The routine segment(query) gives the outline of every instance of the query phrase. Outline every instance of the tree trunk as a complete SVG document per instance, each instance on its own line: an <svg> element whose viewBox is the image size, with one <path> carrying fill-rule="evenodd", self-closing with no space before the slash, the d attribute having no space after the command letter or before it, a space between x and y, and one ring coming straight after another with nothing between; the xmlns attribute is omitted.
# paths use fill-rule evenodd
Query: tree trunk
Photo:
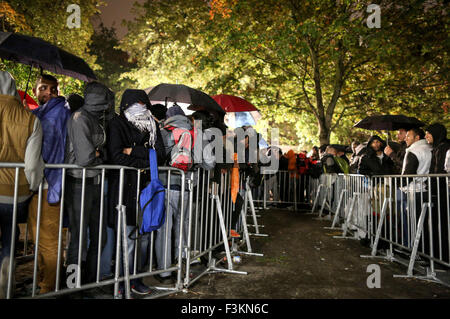
<svg viewBox="0 0 450 319"><path fill-rule="evenodd" d="M319 137L320 145L327 144L331 143L330 142L331 131L330 126L326 123L325 119L323 119L318 121L319 127Z"/></svg>

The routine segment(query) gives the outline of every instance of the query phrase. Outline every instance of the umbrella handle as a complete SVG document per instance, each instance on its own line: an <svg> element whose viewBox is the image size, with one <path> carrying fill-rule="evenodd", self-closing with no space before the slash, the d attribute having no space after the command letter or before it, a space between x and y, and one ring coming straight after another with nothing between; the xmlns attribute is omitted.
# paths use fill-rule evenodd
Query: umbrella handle
<svg viewBox="0 0 450 319"><path fill-rule="evenodd" d="M29 85L29 84L31 77L32 69L32 65L30 65L30 70L26 86L24 93L23 101L24 100L26 100L27 92Z"/></svg>

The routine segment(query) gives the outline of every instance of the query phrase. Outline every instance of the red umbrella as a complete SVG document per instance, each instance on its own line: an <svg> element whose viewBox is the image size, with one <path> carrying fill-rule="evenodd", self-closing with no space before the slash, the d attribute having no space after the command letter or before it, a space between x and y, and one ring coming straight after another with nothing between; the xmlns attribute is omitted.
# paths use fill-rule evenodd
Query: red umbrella
<svg viewBox="0 0 450 319"><path fill-rule="evenodd" d="M39 106L35 100L27 94L26 97L26 102L27 102L30 109L31 110L33 110L39 107ZM21 98L22 101L24 96L24 91L18 90L18 92Z"/></svg>
<svg viewBox="0 0 450 319"><path fill-rule="evenodd" d="M246 100L236 96L221 94L222 95L217 95L212 97L227 113L230 112L245 112L258 111L256 107Z"/></svg>

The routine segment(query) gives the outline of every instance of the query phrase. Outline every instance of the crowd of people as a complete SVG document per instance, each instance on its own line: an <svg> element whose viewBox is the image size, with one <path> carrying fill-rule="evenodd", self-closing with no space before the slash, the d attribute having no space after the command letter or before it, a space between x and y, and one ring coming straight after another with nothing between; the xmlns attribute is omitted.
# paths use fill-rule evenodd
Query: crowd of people
<svg viewBox="0 0 450 319"><path fill-rule="evenodd" d="M135 238L134 234L140 222L138 205L139 193L150 182L149 161L149 149L155 149L158 167L169 166L185 169L188 174L194 174L196 166L212 170L211 178L216 182L220 181L220 175L237 164L226 160L227 151L221 161L213 152L203 152L203 157L193 165L185 165L177 160L192 152L192 145L185 144L186 137L182 132L188 132L193 140L202 140L204 144L214 141L215 135L213 129L222 133L224 145L227 137L227 128L221 117L204 110L199 110L188 116L176 103L171 107L159 104L152 105L146 92L138 89L127 89L122 95L118 115L115 110L115 93L99 82L90 82L85 87L83 96L72 94L66 98L59 95L58 80L52 76L43 74L36 80L33 91L39 106L31 110L26 100L22 100L17 91L15 81L9 73L0 71L0 163L24 163L25 169L19 170L18 183L16 183L14 169L0 168L0 224L1 228L0 283L0 297L5 297L10 264L13 209L17 207L17 223L28 223L31 241L35 240L39 218L38 269L38 292L44 294L55 290L56 273L58 268L69 277L69 265L77 265L82 285L111 277L114 272L114 259L119 197L126 208L126 216L129 269L134 269ZM183 231L183 241L187 240L188 197L187 188L183 197L180 175L160 171L159 178L167 190L170 202L165 212L168 226L161 227L155 232L154 249L157 270L168 269L177 260L179 243L179 231ZM58 243L62 199L64 199L64 225L70 233L67 253L61 265L57 264L58 249L63 249ZM149 234L139 235L139 255L137 269L142 269L147 261L150 243ZM62 169L45 168L45 164L74 164L88 169L66 169L64 198L62 198ZM125 172L121 190L119 170L107 169L106 180L102 180L102 170L94 168L100 165L111 165L136 168ZM137 294L147 294L152 291L140 279L133 279L131 283L131 291ZM257 132L247 127L247 135L239 142L235 138L235 146L242 142L247 163L251 153L249 149L249 136ZM170 285L175 283L172 272L163 272L154 276L161 284ZM243 198L239 193L233 220L236 224ZM184 198L184 228L180 230L181 197ZM195 121L201 121L201 137L194 127ZM14 185L18 186L17 206L15 206ZM104 196L104 216L100 216L102 196ZM37 194L42 181L42 204ZM16 242L19 237L19 229L16 225ZM63 288L66 284L62 275L61 284ZM136 169L141 169L139 179ZM103 185L105 194L100 193ZM253 167L249 162L245 167ZM233 230L233 235L240 236Z"/></svg>
<svg viewBox="0 0 450 319"><path fill-rule="evenodd" d="M392 185L386 185L389 191L397 193L392 197L396 199L395 209L399 215L397 228L401 238L401 244L407 247L412 247L411 229L414 229L422 211L422 203L431 202L431 218L433 233L433 250L434 256L440 258L449 263L448 211L448 199L450 194L445 175L436 175L429 179L425 177L413 177L417 175L440 174L450 174L450 144L445 126L439 123L435 123L422 129L418 127L409 127L398 130L397 141L386 141L377 135L373 135L365 142L354 141L351 146L335 145L323 145L318 148L314 147L310 153L307 173L310 177L317 178L323 173L348 174L358 174L370 177L375 176L393 176ZM430 245L428 220L425 220L423 228L424 252L430 254ZM370 244L366 238L361 241L364 245ZM382 242L380 246L385 247L386 243ZM380 212L374 212L380 218ZM285 158L290 158L288 153ZM345 154L351 154L350 158ZM298 164L296 169L301 168Z"/></svg>
<svg viewBox="0 0 450 319"><path fill-rule="evenodd" d="M39 107L31 110L26 101L19 96L14 79L8 72L0 71L0 163L25 163L17 177L14 168L0 168L0 219L1 241L0 268L0 298L5 298L8 275L10 271L13 223L13 212L16 207L17 223L27 223L32 242L39 230L38 257L38 287L41 295L55 290L57 269L66 269L70 265L77 265L82 285L111 277L113 273L119 197L126 208L126 216L129 269L134 269L135 250L139 250L136 268L143 269L148 258L150 239L149 234L140 235L138 248L133 235L138 225L138 190L143 188L150 182L149 161L149 148L156 151L158 166L174 166L174 146L178 147L183 135L176 137L174 131L180 129L207 143L215 140L214 128L220 130L225 141L229 133L221 117L203 110L187 116L179 106L152 105L146 92L138 89L127 89L121 99L118 114L115 110L115 93L99 82L90 82L85 87L83 96L72 94L67 97L60 96L57 78L43 74L38 77L33 88ZM437 174L450 172L450 145L445 127L440 124L432 124L423 131L418 128L399 130L398 143L386 142L375 134L365 143L354 143L349 147L332 144L313 148L309 154L302 152L295 154L292 150L284 154L275 146L264 148L264 154L268 157L274 155L279 163L279 170L290 172L292 177L310 176L317 179L322 173L348 173L368 175L388 175ZM166 211L167 227L162 227L155 232L154 250L156 258L156 270L166 269L176 262L180 230L186 242L188 229L188 191L183 195L181 177L173 173L169 181L167 172L160 171L159 177L164 186L169 189L170 201ZM252 135L260 136L250 127L245 127L247 134L242 141L235 140L235 150L240 142L245 150L245 160L243 164L207 156L207 151L196 167L212 170L212 179L219 182L221 173L238 167L247 173L254 189L259 187L263 178L259 167L264 166L259 159L252 163L249 142ZM65 259L58 266L58 240L60 221L69 229L70 239ZM287 187L278 193L277 182L282 184L272 172L267 174L267 196L274 200L286 201ZM142 170L139 179L134 169L125 172L120 196L121 177L118 170L108 170L105 184L102 178L102 171L94 167L104 164L130 167ZM149 294L151 290L140 278L131 281L131 290L137 294ZM239 214L244 202L242 192L238 192L232 217L232 228L236 225ZM88 169L66 169L64 186L62 181L63 173L61 169L45 168L45 164L74 164ZM174 284L172 272L163 272L154 277L163 284ZM308 179L300 179L300 203L305 200ZM202 136L198 137L193 123L201 119ZM64 199L64 221L60 220L61 203ZM105 200L104 216L100 215L103 195ZM180 213L181 198L184 198L184 214ZM188 166L185 171L194 175L193 166ZM42 201L37 195L42 186ZM20 237L16 224L16 240ZM182 214L184 227L180 229ZM240 236L233 229L232 236Z"/></svg>

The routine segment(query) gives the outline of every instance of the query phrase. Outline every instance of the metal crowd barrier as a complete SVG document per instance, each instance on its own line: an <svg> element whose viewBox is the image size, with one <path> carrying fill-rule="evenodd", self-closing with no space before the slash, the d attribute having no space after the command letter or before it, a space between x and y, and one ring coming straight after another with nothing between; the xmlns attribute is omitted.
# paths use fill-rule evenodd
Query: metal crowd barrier
<svg viewBox="0 0 450 319"><path fill-rule="evenodd" d="M313 213L320 206L319 217L321 217L325 208L330 212L329 216L334 215L332 225L328 229L342 230L342 235L333 237L338 238L365 239L370 241L371 249L371 254L362 258L381 258L400 263L408 267L406 275L395 275L399 277L416 278L440 283L449 286L450 250L450 174L407 175L375 176L370 178L362 175L322 174L317 190L313 195ZM385 249L385 254L380 254Z"/></svg>
<svg viewBox="0 0 450 319"><path fill-rule="evenodd" d="M177 169L165 167L158 167L160 174L167 174L166 205L166 219L161 229L165 228L164 249L164 256L171 254L168 237L171 236L167 215L167 210L170 204L170 186L173 175L179 175L181 179L179 208L178 247L175 253L176 264L165 265L163 269L158 269L155 251L156 231L149 234L149 241L147 249L148 257L145 261L148 268L141 269L142 260L140 244L143 240L138 233L138 229L133 230L134 238L128 237L128 233L123 195L125 187L129 187L125 178L126 174L136 174L137 184L136 195L136 220L139 220L138 200L140 192L141 177L144 170L126 167L108 165L84 168L73 165L63 164L59 165L46 165L46 168L62 169L62 191L59 212L57 265L62 265L67 254L70 240L69 230L65 240L63 223L65 210L65 198L68 180L67 169L78 169L82 171L82 190L80 208L81 213L80 225L84 224L86 189L86 173L90 170L98 170L100 174L100 202L98 239L100 243L105 234L106 204L104 195L109 196L112 187L108 184L108 175L115 170L119 175L118 206L109 208L110 212L114 209L117 220L115 236L114 278L102 278L100 273L101 263L102 245L98 245L95 281L90 283L82 282L81 268L83 256L82 238L85 231L81 226L80 241L78 247L78 262L75 266L76 272L73 284L70 288L65 286L63 281L62 266L56 268L55 289L49 293L39 294L38 287L39 244L43 199L43 182L39 188L37 210L36 232L34 250L34 254L27 256L33 258L32 279L31 291L23 298L52 298L77 293L84 290L114 285L114 290L110 298L120 298L119 288L121 282L124 298L131 298L130 282L134 279L158 275L167 272L176 272L176 281L173 286L151 285L152 293L145 298L161 297L181 291L191 285L205 274L221 272L240 274L248 274L243 271L236 271L233 263L234 257L240 255L264 256L252 250L250 236L268 236L259 232L259 228L264 226L258 224L257 217L247 177L241 172L239 193L243 200L242 209L233 216L235 208L231 195L231 175L229 170L221 172L218 180L212 181L212 171L201 169L186 173ZM6 298L14 298L13 276L15 275L16 228L13 227L10 268ZM17 224L18 189L19 171L24 168L24 164L0 163L0 169L13 168L16 174L13 217L12 226ZM133 268L131 270L128 252L130 241L134 242ZM198 267L199 260L207 260L200 273L195 273L192 269ZM230 236L231 228L241 234L242 241ZM24 241L25 251L28 244L28 229L27 227ZM225 250L225 255L218 258L218 251ZM247 223L247 217L252 217L253 225ZM219 263L226 261L227 267L220 267ZM248 227L255 227L255 232L251 233ZM244 251L239 249L244 245L248 248ZM30 261L26 265L31 268Z"/></svg>
<svg viewBox="0 0 450 319"><path fill-rule="evenodd" d="M231 170L221 171L219 179L221 183L217 183L217 177L212 180L212 171L198 169L194 175L193 188L191 192L193 208L190 212L189 225L190 229L187 248L186 274L184 283L185 287L189 287L206 274L221 272L235 274L246 275L248 272L235 270L233 263L234 257L243 254L257 256L263 256L263 254L253 252L251 245L249 226L259 227L257 222L247 178L242 172L239 177L239 193L244 202L240 211L237 210L232 200L231 187ZM241 234L243 238L238 244L235 238L232 238L230 233L232 229ZM249 207L255 225L249 225L247 221ZM239 247L245 244L248 251L240 251ZM220 267L219 263L226 261L226 267ZM225 253L222 257L222 248Z"/></svg>
<svg viewBox="0 0 450 319"><path fill-rule="evenodd" d="M295 210L298 208L298 204L303 204L310 203L312 190L316 189L313 184L315 179L306 174L298 174L295 172L283 170L280 170L269 174L262 175L262 180L260 185L256 187L251 187L253 200L256 208L266 210L269 206L278 205L280 209L283 206L289 207Z"/></svg>
<svg viewBox="0 0 450 319"><path fill-rule="evenodd" d="M63 223L65 208L65 193L67 186L67 169L82 169L82 190L80 208L80 241L78 247L78 262L75 266L76 271L75 282L70 288L62 287L62 267L56 267L55 290L44 294L38 294L37 289L40 228L42 209L43 181L39 187L38 195L37 215L32 284L31 292L24 298L41 298L54 297L74 293L93 288L97 288L109 285L114 285L114 292L112 297L119 298L119 283L124 282L124 296L130 299L130 280L160 274L164 272L175 271L177 275L176 283L171 287L161 287L157 285L152 287L156 293L149 295L158 297L181 291L183 287L182 280L182 260L184 207L185 173L177 169L165 167L159 167L159 172L168 172L168 188L166 194L166 209L170 201L170 185L171 175L179 174L181 178L180 223L178 254L177 263L158 270L154 269L153 249L154 245L154 231L151 235L150 250L148 265L148 270L139 270L137 265L139 237L135 237L134 262L134 268L130 274L128 258L128 247L127 242L131 239L127 237L126 208L123 204L123 190L126 186L124 178L125 172L133 172L137 174L138 186L136 190L137 198L139 198L140 189L139 185L142 170L126 167L106 165L93 168L83 168L73 165L62 164L58 165L49 165L45 168L62 169L62 191L60 205L57 258L57 265L61 265L63 260L63 246ZM113 278L107 279L100 278L100 261L102 249L102 244L98 245L95 282L81 284L82 278L80 268L82 263L83 249L82 241L84 229L83 224L85 199L86 173L90 170L100 170L100 185L101 189L100 198L99 225L98 233L100 244L104 235L105 227L103 227L105 219L105 200L104 196L107 177L106 172L117 171L120 175L118 205L114 208L117 213L114 218L117 218L115 258L115 270ZM16 236L17 215L19 171L24 168L24 164L8 163L0 163L0 169L10 168L15 170L15 177L14 200L12 222L11 251L9 263L9 270L6 296L7 300L14 297L15 256ZM121 256L123 260L123 276L120 269ZM166 244L164 254L168 254L168 248ZM166 232L166 242L170 232ZM167 227L167 219L163 227Z"/></svg>

